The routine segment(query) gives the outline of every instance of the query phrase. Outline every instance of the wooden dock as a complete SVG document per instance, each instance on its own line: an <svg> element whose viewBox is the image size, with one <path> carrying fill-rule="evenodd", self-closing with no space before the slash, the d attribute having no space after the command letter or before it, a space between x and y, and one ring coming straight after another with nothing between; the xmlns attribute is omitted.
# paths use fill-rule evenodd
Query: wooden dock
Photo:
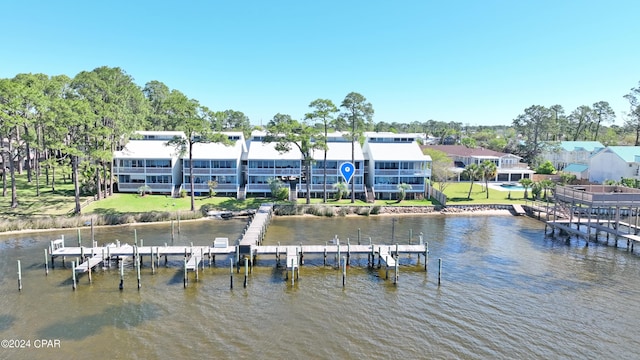
<svg viewBox="0 0 640 360"><path fill-rule="evenodd" d="M526 213L523 207L519 204L513 204L512 206L514 211L516 215L521 216L526 215Z"/></svg>
<svg viewBox="0 0 640 360"><path fill-rule="evenodd" d="M67 258L78 259L78 264L74 266L74 273L91 273L92 269L101 266L109 269L113 260L117 264L129 259L134 261L140 282L139 268L142 264L144 257L148 257L152 270L155 265L160 266L160 258L164 257L166 266L168 257L180 257L184 260L185 287L187 283L187 272L191 271L195 272L197 281L199 267L204 268L207 258L210 268L215 261L215 255L225 255L232 258L236 257L236 267L239 273L242 264L253 267L258 256L274 256L279 266L282 254L286 256L285 267L293 273L304 264L304 256L311 255L324 255L324 265L328 256L335 257L340 268L340 259L344 259L344 267L349 265L349 259L354 255L367 255L369 266L373 267L377 256L378 267L385 266L387 273L387 279L389 269L395 269L395 282L398 278L399 257L403 254L412 254L423 255L426 270L428 259L428 245L422 242L414 245L401 245L375 244L361 245L341 244L336 238L336 244L314 245L258 245L248 246L249 253L239 258L241 245L229 246L226 238L216 238L211 246L193 245L171 246L139 246L127 244L111 243L101 246L86 247L82 246L74 247L65 247L64 238L51 241L50 254L52 269L56 258ZM232 273L234 268L232 259L231 265ZM346 276L346 269L343 269L343 276Z"/></svg>
<svg viewBox="0 0 640 360"><path fill-rule="evenodd" d="M618 247L618 239L627 240L627 247L632 253L636 243L640 243L640 236L636 235L640 227L624 222L613 222L601 219L585 219L573 220L561 219L563 220L547 221L545 223L552 228L552 235L555 228L566 233L582 237L588 242L590 240L598 241L599 237L599 233L605 233L607 243L609 242L609 238L613 236L614 246ZM622 231L621 226L627 227L628 231Z"/></svg>
<svg viewBox="0 0 640 360"><path fill-rule="evenodd" d="M73 280L75 290L76 273L88 273L90 282L92 269L101 266L108 269L113 261L120 266L121 275L120 288L123 288L124 277L122 264L127 258L134 261L138 279L138 288L140 288L140 268L143 264L143 258L148 257L153 272L154 265L160 266L160 258L164 257L165 266L169 257L181 257L183 261L185 288L188 282L188 272L193 271L198 280L198 267L204 268L207 259L210 268L214 262L216 255L230 256L231 288L233 288L233 278L234 258L237 273L244 264L245 270L245 288L249 271L256 263L258 256L275 256L277 266L280 266L281 256L285 255L285 267L292 272L292 285L296 269L299 275L300 266L304 265L304 255L323 255L325 266L329 255L335 256L337 267L343 270L343 287L346 276L346 269L349 265L351 256L356 254L367 255L368 266L374 267L376 256L378 268L385 266L388 279L389 268L395 271L394 284L398 279L399 256L403 254L415 254L424 256L424 267L426 272L428 260L428 246L420 235L420 243L416 245L404 245L372 244L370 239L368 245L341 244L336 236L332 244L318 245L261 245L273 211L273 204L264 204L259 208L254 217L244 230L241 237L234 245L229 245L228 238L216 238L211 245L181 245L147 246L137 246L137 237L134 245L122 244L118 241L100 246L94 240L91 247L81 246L79 237L78 247L66 247L64 237L52 241L48 250L52 269L57 258L62 258L63 265L66 257L74 259ZM49 259L46 251L47 260L45 266L48 272Z"/></svg>

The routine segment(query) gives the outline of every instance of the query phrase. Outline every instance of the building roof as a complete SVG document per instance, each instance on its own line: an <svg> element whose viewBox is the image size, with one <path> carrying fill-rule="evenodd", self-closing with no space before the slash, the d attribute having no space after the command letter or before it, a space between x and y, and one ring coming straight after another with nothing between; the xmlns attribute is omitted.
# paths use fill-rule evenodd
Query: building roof
<svg viewBox="0 0 640 360"><path fill-rule="evenodd" d="M617 155L625 161L629 163L636 162L636 157L640 156L640 146L607 146L603 151L609 150ZM598 154L593 154L596 155Z"/></svg>
<svg viewBox="0 0 640 360"><path fill-rule="evenodd" d="M351 161L351 142L328 142L327 160L338 160ZM359 143L355 143L355 148L354 157L355 161L363 161L364 157L362 149ZM313 158L317 160L324 160L324 150L315 150L313 153Z"/></svg>
<svg viewBox="0 0 640 360"><path fill-rule="evenodd" d="M376 161L431 161L431 157L423 154L419 145L412 142L410 143L367 143L366 148L369 154L369 159Z"/></svg>
<svg viewBox="0 0 640 360"><path fill-rule="evenodd" d="M290 151L284 153L280 153L275 149L276 143L265 143L261 141L248 141L248 151L245 155L247 160L302 160L302 155L298 148L294 145L291 146Z"/></svg>
<svg viewBox="0 0 640 360"><path fill-rule="evenodd" d="M585 151L592 152L598 149L604 148L604 145L597 141L560 141L560 147L566 151Z"/></svg>
<svg viewBox="0 0 640 360"><path fill-rule="evenodd" d="M114 158L127 159L163 159L178 158L179 151L173 146L167 146L167 141L130 140L121 151L114 151Z"/></svg>
<svg viewBox="0 0 640 360"><path fill-rule="evenodd" d="M461 145L425 145L421 146L422 150L426 148L441 151L449 155L464 157L481 157L488 158L510 156L521 158L521 157L511 154L494 151L489 149L481 148L469 148L465 146Z"/></svg>
<svg viewBox="0 0 640 360"><path fill-rule="evenodd" d="M563 172L582 173L588 169L589 168L588 165L571 163L562 170Z"/></svg>
<svg viewBox="0 0 640 360"><path fill-rule="evenodd" d="M233 145L226 146L226 145L219 143L195 143L193 147L192 159L240 159L246 147L244 139L242 138L239 140L235 141ZM181 158L188 159L189 155L186 154Z"/></svg>
<svg viewBox="0 0 640 360"><path fill-rule="evenodd" d="M185 135L183 131L135 131L135 134L146 136L152 135L164 137L172 137L176 136L181 137L185 137Z"/></svg>

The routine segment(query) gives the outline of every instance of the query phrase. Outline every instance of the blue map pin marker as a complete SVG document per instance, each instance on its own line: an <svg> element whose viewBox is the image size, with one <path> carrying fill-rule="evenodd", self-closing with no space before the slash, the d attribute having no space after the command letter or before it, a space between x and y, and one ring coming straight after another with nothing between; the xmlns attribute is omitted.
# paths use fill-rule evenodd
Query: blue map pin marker
<svg viewBox="0 0 640 360"><path fill-rule="evenodd" d="M340 171L346 183L349 183L354 174L355 170L355 169L354 165L350 162L344 162L346 163L342 163L340 167Z"/></svg>

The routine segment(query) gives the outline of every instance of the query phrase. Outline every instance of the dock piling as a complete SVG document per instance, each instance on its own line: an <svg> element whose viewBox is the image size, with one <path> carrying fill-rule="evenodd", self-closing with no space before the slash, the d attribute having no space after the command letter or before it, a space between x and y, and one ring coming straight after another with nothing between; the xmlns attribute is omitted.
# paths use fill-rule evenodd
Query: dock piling
<svg viewBox="0 0 640 360"><path fill-rule="evenodd" d="M249 264L248 266L249 261L247 257L245 257L244 260L245 273L244 278L244 283L243 287L246 288L247 286L248 276L248 272Z"/></svg>
<svg viewBox="0 0 640 360"><path fill-rule="evenodd" d="M398 271L399 273L399 262L398 259L395 263L394 280L394 284L397 284L399 276Z"/></svg>
<svg viewBox="0 0 640 360"><path fill-rule="evenodd" d="M75 261L72 261L72 288L75 292L76 288L76 278L75 265Z"/></svg>
<svg viewBox="0 0 640 360"><path fill-rule="evenodd" d="M45 270L45 275L48 275L49 271L48 266L48 250L46 249L44 249Z"/></svg>
<svg viewBox="0 0 640 360"><path fill-rule="evenodd" d="M293 286L295 283L295 269L294 265L295 259L292 258L291 261L291 285Z"/></svg>
<svg viewBox="0 0 640 360"><path fill-rule="evenodd" d="M155 268L154 249L153 247L150 247L151 257L151 266L152 274L155 274Z"/></svg>
<svg viewBox="0 0 640 360"><path fill-rule="evenodd" d="M138 290L140 290L141 286L141 277L140 272L141 262L141 258L139 257L135 259L137 276L137 282Z"/></svg>
<svg viewBox="0 0 640 360"><path fill-rule="evenodd" d="M18 290L21 291L22 289L22 276L21 265L21 261L19 260L17 260L17 264L18 284Z"/></svg>
<svg viewBox="0 0 640 360"><path fill-rule="evenodd" d="M233 260L234 259L230 258L230 289L233 289Z"/></svg>
<svg viewBox="0 0 640 360"><path fill-rule="evenodd" d="M121 290L122 291L124 287L124 266L123 261L120 261L119 266L120 264L120 279L119 290Z"/></svg>
<svg viewBox="0 0 640 360"><path fill-rule="evenodd" d="M388 256L390 255L386 255L385 258L385 279L388 280L389 276L388 277L389 273Z"/></svg>
<svg viewBox="0 0 640 360"><path fill-rule="evenodd" d="M347 258L343 256L343 260L342 283L343 289L346 285L346 274L347 262Z"/></svg>
<svg viewBox="0 0 640 360"><path fill-rule="evenodd" d="M438 263L439 263L438 278L438 286L440 286L441 282L442 265L442 260L440 257Z"/></svg>
<svg viewBox="0 0 640 360"><path fill-rule="evenodd" d="M185 257L183 261L184 263L184 270L183 285L185 289L187 286L188 277L187 270L187 258Z"/></svg>

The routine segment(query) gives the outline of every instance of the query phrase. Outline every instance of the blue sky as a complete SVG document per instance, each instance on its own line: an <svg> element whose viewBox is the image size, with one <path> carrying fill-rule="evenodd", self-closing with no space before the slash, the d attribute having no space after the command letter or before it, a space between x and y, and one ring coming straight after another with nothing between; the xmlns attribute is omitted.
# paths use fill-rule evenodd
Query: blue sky
<svg viewBox="0 0 640 360"><path fill-rule="evenodd" d="M600 100L609 101L618 116L616 124L622 124L621 113L629 108L623 96L640 82L639 1L503 0L461 1L204 1L39 1L7 1L2 5L0 77L11 77L23 72L70 75L104 65L123 68L141 86L156 79L215 110L234 109L246 113L254 124L267 123L278 111L300 119L309 110L308 104L316 98L328 98L338 105L350 91L360 92L374 105L374 122L453 121L474 125L507 125L528 106L562 104L568 113L580 105L591 105Z"/></svg>

